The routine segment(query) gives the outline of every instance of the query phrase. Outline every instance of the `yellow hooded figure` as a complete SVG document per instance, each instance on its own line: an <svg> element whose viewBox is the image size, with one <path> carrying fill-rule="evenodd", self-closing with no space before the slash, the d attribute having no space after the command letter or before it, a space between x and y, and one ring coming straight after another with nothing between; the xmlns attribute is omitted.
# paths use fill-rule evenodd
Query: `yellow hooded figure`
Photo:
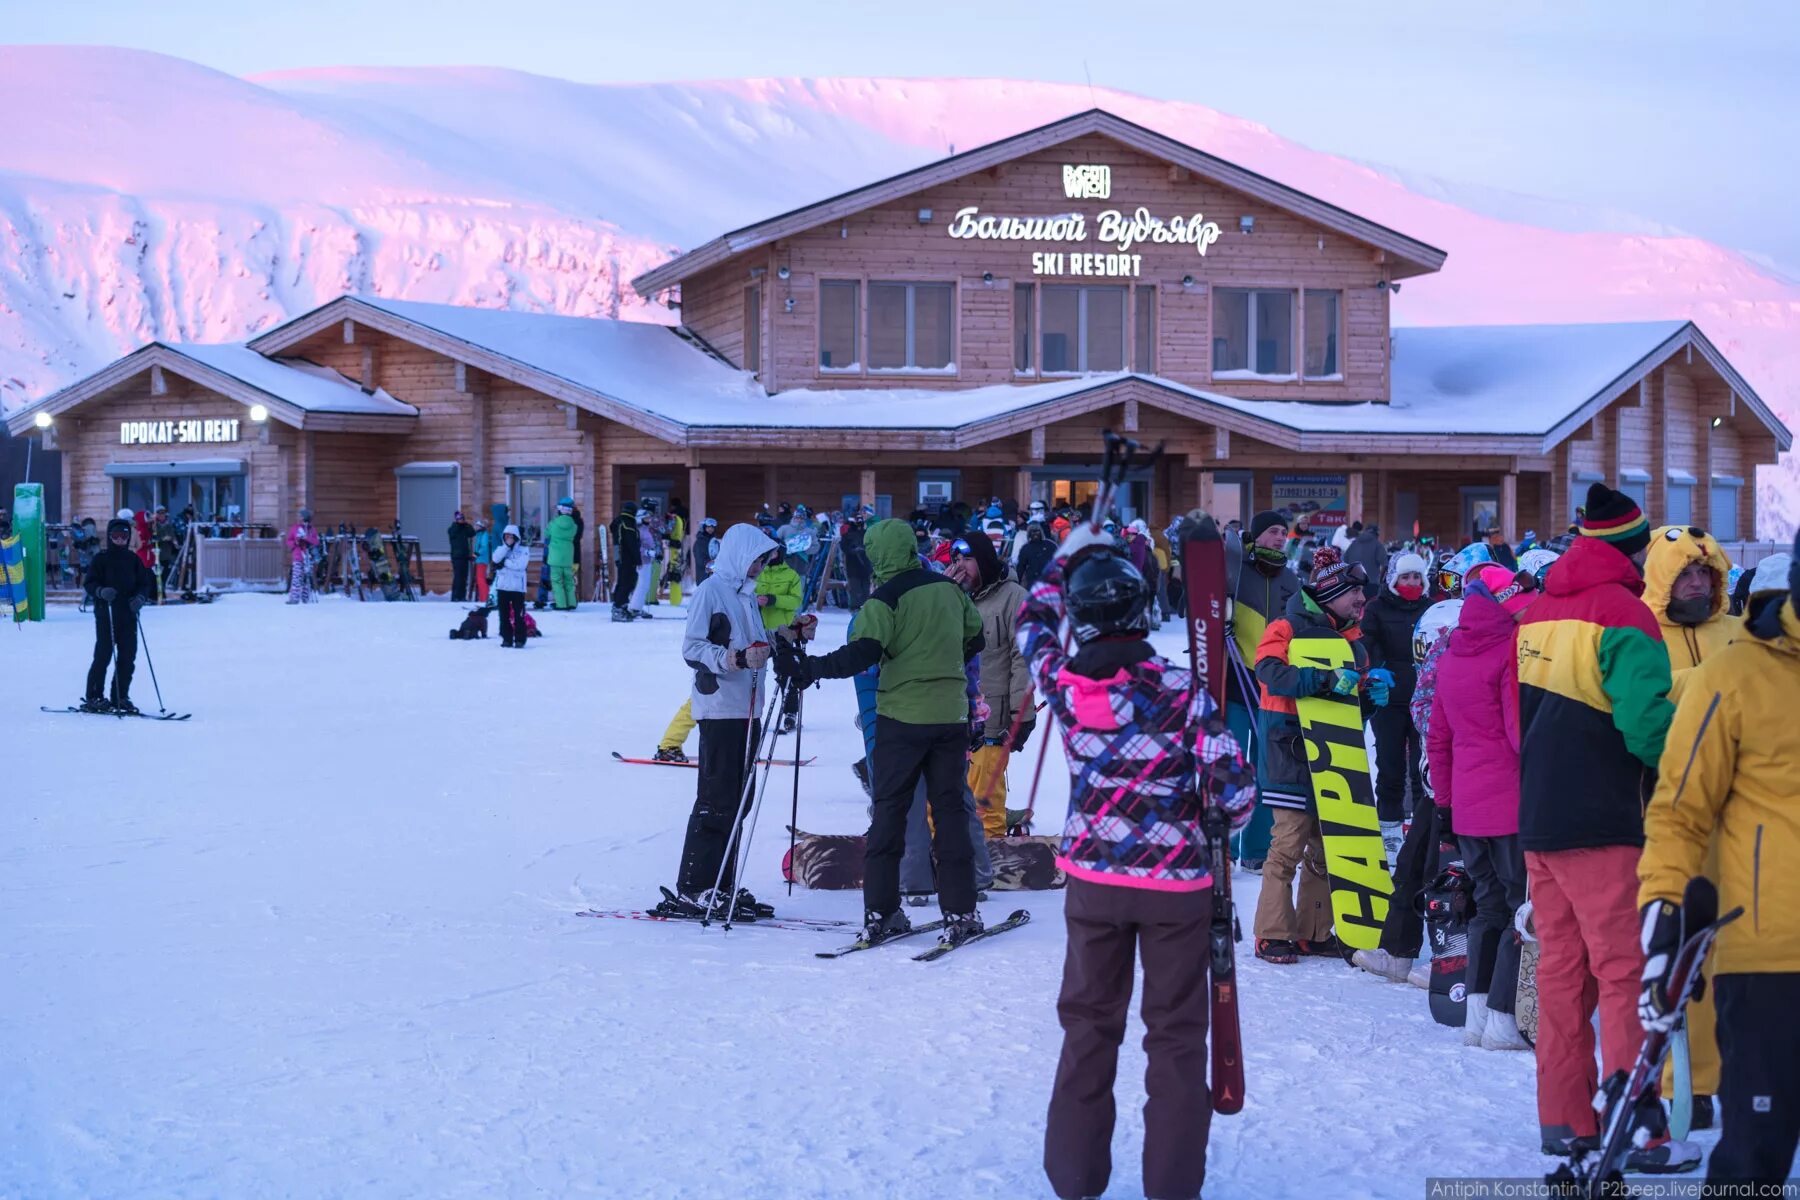
<svg viewBox="0 0 1800 1200"><path fill-rule="evenodd" d="M1670 700L1678 700L1682 674L1723 649L1741 630L1741 621L1730 616L1726 582L1732 563L1714 538L1695 527L1665 526L1653 530L1644 569L1646 587L1642 597L1659 624L1675 681Z"/></svg>

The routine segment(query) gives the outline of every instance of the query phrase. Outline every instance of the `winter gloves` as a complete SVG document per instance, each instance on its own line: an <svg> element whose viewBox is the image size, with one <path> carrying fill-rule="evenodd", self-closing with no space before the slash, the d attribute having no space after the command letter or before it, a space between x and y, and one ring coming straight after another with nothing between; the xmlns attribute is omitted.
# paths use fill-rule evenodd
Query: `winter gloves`
<svg viewBox="0 0 1800 1200"><path fill-rule="evenodd" d="M1638 1009L1641 1023L1646 1032L1669 1032L1676 1019L1675 1006L1667 991L1668 977L1672 961L1681 941L1681 911L1679 906L1659 899L1644 906L1641 942L1645 958Z"/></svg>
<svg viewBox="0 0 1800 1200"><path fill-rule="evenodd" d="M1393 674L1385 668L1375 668L1363 673L1351 668L1337 668L1319 673L1318 680L1323 690L1319 693L1346 699L1353 698L1364 692L1375 707L1385 707L1388 703L1394 683Z"/></svg>
<svg viewBox="0 0 1800 1200"><path fill-rule="evenodd" d="M129 606L135 615L147 602L143 596L139 595L135 595L129 600Z"/></svg>
<svg viewBox="0 0 1800 1200"><path fill-rule="evenodd" d="M1336 668L1325 677L1329 680L1329 693L1338 697L1347 698L1356 696L1361 686L1361 676L1356 670L1348 668Z"/></svg>
<svg viewBox="0 0 1800 1200"><path fill-rule="evenodd" d="M117 598L117 590L109 586L98 589L96 595L100 600L110 603Z"/></svg>
<svg viewBox="0 0 1800 1200"><path fill-rule="evenodd" d="M739 669L759 670L769 661L774 651L767 642L756 642L736 652L736 663Z"/></svg>
<svg viewBox="0 0 1800 1200"><path fill-rule="evenodd" d="M1377 707L1385 707L1388 703L1394 683L1394 678L1391 672L1385 668L1374 668L1365 675L1365 684L1370 701Z"/></svg>

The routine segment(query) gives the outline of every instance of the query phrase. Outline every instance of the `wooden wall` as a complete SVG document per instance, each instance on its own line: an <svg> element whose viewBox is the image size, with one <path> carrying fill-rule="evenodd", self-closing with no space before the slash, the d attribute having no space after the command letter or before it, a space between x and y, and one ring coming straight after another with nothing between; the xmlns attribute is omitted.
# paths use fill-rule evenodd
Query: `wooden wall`
<svg viewBox="0 0 1800 1200"><path fill-rule="evenodd" d="M742 289L757 278L764 289L764 382L772 391L808 387L960 387L1015 382L1012 340L1014 282L1152 285L1158 289L1159 326L1157 374L1229 394L1299 400L1386 400L1388 396L1388 293L1375 290L1383 270L1371 248L1214 184L1198 180L1099 135L1090 135L823 226L737 257L682 284L682 320L742 366ZM955 376L818 372L818 283L822 278L931 280L956 283L957 369ZM1210 289L1217 286L1333 289L1343 291L1339 353L1343 380L1272 383L1211 379ZM1109 208L1130 212L1141 206L1162 218L1201 213L1224 231L1203 257L1191 246L1140 244L1141 278L1034 277L1032 251L1113 252L1098 241L1098 213ZM947 226L968 205L995 216L1083 212L1089 220L1086 243L1037 243L951 238ZM1071 162L1108 163L1113 175L1111 200L1068 200L1063 192L1062 165ZM1300 304L1295 300L1295 365L1300 364ZM1242 215L1255 216L1255 233L1238 232ZM922 207L933 211L929 224L917 220ZM1136 337L1128 325L1127 365ZM776 276L783 265L792 272L785 282Z"/></svg>

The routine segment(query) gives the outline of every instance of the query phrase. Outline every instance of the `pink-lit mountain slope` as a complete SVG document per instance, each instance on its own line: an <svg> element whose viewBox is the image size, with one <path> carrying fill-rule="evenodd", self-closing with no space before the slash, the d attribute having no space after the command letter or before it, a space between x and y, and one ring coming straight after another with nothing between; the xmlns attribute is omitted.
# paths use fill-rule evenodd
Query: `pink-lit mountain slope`
<svg viewBox="0 0 1800 1200"><path fill-rule="evenodd" d="M1395 304L1400 324L1580 322L1693 318L1792 426L1800 419L1800 289L1732 250L1698 239L1608 231L1605 216L1548 230L1454 204L1454 184L1421 195L1376 169L1296 144L1261 126L1202 107L1083 87L987 80L750 80L658 85L583 85L503 70L324 68L240 80L182 60L133 51L87 48L0 48L0 111L31 114L0 136L0 405L20 405L154 337L186 341L237 339L348 290L434 301L667 321L629 292L628 280L678 248L822 196L1096 105L1447 249L1450 259L1440 275L1408 282ZM1789 528L1800 511L1800 475L1789 461L1760 481L1764 531Z"/></svg>

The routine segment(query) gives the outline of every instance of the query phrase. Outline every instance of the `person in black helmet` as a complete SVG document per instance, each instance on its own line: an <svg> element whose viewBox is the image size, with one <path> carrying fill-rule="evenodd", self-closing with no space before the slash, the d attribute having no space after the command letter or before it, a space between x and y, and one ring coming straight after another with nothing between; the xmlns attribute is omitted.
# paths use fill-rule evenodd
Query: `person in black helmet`
<svg viewBox="0 0 1800 1200"><path fill-rule="evenodd" d="M85 711L134 714L138 711L129 696L137 645L137 612L155 594L156 576L129 547L133 532L130 521L115 518L107 524L107 547L95 555L83 584L92 604L97 639L81 708ZM109 695L103 693L108 662L115 659L113 684Z"/></svg>
<svg viewBox="0 0 1800 1200"><path fill-rule="evenodd" d="M1134 958L1143 962L1147 1063L1143 1182L1146 1196L1186 1200L1202 1193L1212 1101L1207 1084L1212 853L1202 816L1216 802L1236 827L1248 820L1256 797L1255 779L1215 703L1187 666L1160 658L1146 640L1151 589L1136 567L1084 521L1069 533L1019 613L1017 638L1036 687L1057 718L1071 772L1069 814L1056 860L1067 876L1067 949L1057 1013L1065 1035L1048 1112L1043 1163L1053 1192L1063 1198L1097 1197L1108 1188L1115 1109L1113 1083L1132 990ZM1077 651L1065 653L1059 632L1066 616L1074 631Z"/></svg>

